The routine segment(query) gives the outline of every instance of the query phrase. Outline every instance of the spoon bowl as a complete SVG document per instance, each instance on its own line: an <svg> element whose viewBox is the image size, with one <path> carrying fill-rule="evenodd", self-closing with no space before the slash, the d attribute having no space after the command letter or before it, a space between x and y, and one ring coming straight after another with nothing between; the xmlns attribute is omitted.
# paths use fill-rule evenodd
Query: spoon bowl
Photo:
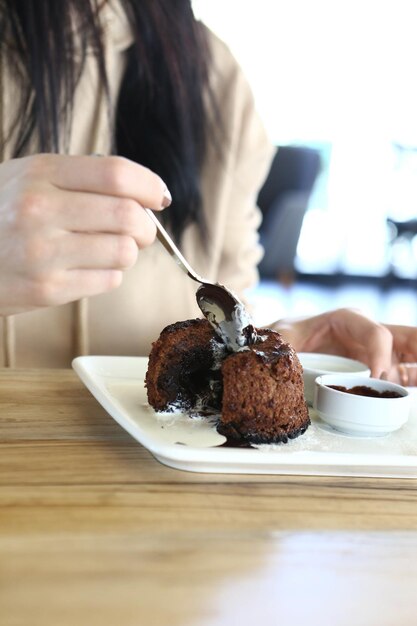
<svg viewBox="0 0 417 626"><path fill-rule="evenodd" d="M241 301L228 289L218 283L214 283L203 278L196 273L183 256L153 212L149 208L145 210L156 226L158 239L183 271L193 280L201 284L196 293L197 303L203 314L226 345L230 351L239 351L249 344L256 343L256 332L250 317Z"/></svg>
<svg viewBox="0 0 417 626"><path fill-rule="evenodd" d="M255 343L257 336L252 321L243 304L232 292L221 285L217 283L216 284L204 281L197 290L196 295L197 302L200 309L206 318L212 325L229 350L236 352L251 344Z"/></svg>

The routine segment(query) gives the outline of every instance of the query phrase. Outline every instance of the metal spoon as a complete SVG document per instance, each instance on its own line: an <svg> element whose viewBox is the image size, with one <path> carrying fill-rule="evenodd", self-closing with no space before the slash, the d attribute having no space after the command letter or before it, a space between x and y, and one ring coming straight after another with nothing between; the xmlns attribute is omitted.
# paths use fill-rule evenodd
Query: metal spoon
<svg viewBox="0 0 417 626"><path fill-rule="evenodd" d="M200 284L196 294L197 303L203 314L226 345L230 351L239 351L248 345L256 342L257 335L250 317L243 304L232 292L222 285L204 279L195 272L183 256L153 212L149 209L144 209L157 227L157 237L179 266L189 277Z"/></svg>

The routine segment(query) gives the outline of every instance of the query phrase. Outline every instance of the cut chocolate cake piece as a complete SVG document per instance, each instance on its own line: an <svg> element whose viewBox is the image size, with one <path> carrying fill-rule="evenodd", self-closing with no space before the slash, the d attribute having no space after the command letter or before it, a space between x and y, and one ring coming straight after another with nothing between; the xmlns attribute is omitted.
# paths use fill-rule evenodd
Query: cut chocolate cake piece
<svg viewBox="0 0 417 626"><path fill-rule="evenodd" d="M149 404L157 411L179 411L192 413L208 411L219 413L218 431L229 439L251 443L268 443L285 442L303 433L310 423L308 410L304 397L304 389L301 364L293 348L282 340L280 333L267 329L256 329L256 343L243 347L235 352L230 352L206 319L193 319L167 326L152 347L145 381Z"/></svg>

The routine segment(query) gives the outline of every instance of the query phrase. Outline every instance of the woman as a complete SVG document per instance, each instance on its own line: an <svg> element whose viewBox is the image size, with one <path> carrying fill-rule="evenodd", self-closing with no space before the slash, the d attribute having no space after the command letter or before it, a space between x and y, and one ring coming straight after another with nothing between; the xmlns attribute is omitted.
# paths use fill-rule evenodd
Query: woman
<svg viewBox="0 0 417 626"><path fill-rule="evenodd" d="M74 354L148 354L151 343L167 323L200 315L195 302L195 285L178 269L160 245L152 245L156 232L143 207L159 210L171 204L162 216L194 270L209 279L219 281L241 295L257 280L256 266L262 254L256 235L260 217L254 200L267 172L273 152L255 112L252 96L242 73L225 46L193 18L190 0L68 0L64 4L51 0L2 0L0 4L1 80L0 251L0 312L4 317L4 363L20 366L68 366ZM377 377L395 365L401 352L416 361L417 342L415 329L384 327L346 309L295 323L277 321L277 326L299 350L323 350L349 354L368 362ZM93 154L114 155L98 159Z"/></svg>

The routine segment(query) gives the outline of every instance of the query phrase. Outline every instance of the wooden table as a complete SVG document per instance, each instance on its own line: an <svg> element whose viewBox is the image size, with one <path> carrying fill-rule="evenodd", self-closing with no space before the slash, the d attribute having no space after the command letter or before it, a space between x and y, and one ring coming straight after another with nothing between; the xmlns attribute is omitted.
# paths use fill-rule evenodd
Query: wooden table
<svg viewBox="0 0 417 626"><path fill-rule="evenodd" d="M0 371L0 625L5 626L166 626L327 625L400 626L417 624L417 480L364 479L193 474L164 467L128 435L99 406L72 371Z"/></svg>

